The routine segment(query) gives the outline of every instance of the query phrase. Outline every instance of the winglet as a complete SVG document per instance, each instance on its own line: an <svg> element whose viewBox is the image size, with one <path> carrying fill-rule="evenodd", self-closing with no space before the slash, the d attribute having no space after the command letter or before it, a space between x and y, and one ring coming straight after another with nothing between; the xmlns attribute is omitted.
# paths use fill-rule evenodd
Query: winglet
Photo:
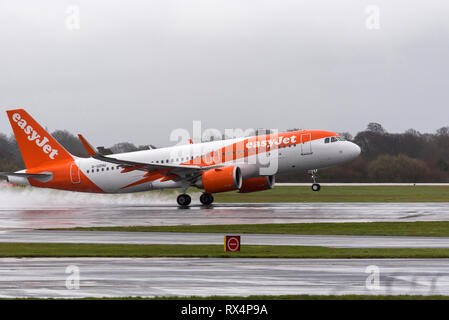
<svg viewBox="0 0 449 320"><path fill-rule="evenodd" d="M90 156L93 156L98 154L98 151L92 146L89 143L81 134L78 134L78 136L83 145L87 152Z"/></svg>

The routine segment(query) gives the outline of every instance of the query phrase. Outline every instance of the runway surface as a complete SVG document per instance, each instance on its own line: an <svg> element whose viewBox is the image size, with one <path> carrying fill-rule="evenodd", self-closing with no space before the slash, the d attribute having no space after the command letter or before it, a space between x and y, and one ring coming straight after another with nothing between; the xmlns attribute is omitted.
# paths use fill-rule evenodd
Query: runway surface
<svg viewBox="0 0 449 320"><path fill-rule="evenodd" d="M243 203L215 204L211 207L200 206L198 200L199 194L192 194L193 204L189 209L179 208L176 204L176 194L149 193L113 195L90 194L35 188L16 188L0 183L0 229L42 229L99 226L193 225L230 224L293 223L308 222L358 222L381 221L449 221L449 202L445 203L265 203L261 204Z"/></svg>
<svg viewBox="0 0 449 320"><path fill-rule="evenodd" d="M109 258L27 258L23 259L3 258L0 261L0 297L6 298L19 297L46 297L63 298L141 296L149 297L162 296L260 295L311 294L337 295L348 294L418 294L422 295L449 294L449 259L348 259L218 259L144 258L140 259L126 258L113 259ZM67 289L75 288L78 283L80 289Z"/></svg>
<svg viewBox="0 0 449 320"><path fill-rule="evenodd" d="M199 233L129 232L89 231L61 231L29 230L25 231L11 230L9 231L0 231L0 242L46 243L92 243L115 244L207 244L223 245L223 234ZM449 248L449 238L435 237L399 237L377 236L337 236L303 235L263 234L243 234L241 237L242 245L276 245L299 246L319 246L341 248Z"/></svg>
<svg viewBox="0 0 449 320"><path fill-rule="evenodd" d="M243 224L284 223L333 222L408 221L449 221L449 203L298 203L230 204L217 204L210 208L194 205L187 209L179 208L173 204L146 205L136 204L129 204L125 205L112 202L111 204L85 204L47 205L37 204L25 206L6 207L0 203L0 229L38 229L104 226L189 225Z"/></svg>

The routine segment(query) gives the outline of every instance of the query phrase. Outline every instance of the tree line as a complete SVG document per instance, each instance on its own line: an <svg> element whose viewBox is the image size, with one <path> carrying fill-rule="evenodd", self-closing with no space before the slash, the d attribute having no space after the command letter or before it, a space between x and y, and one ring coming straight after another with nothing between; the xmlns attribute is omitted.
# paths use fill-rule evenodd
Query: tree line
<svg viewBox="0 0 449 320"><path fill-rule="evenodd" d="M7 136L7 135L0 133L0 172L11 172L23 169L26 167L25 166L19 149L14 135ZM72 154L79 157L89 157L84 147L79 139L74 135L66 130L56 130L50 134L67 150ZM105 155L151 149L156 147L152 145L143 145L135 146L134 144L127 142L120 142L108 148L102 147L97 147L99 152Z"/></svg>
<svg viewBox="0 0 449 320"><path fill-rule="evenodd" d="M349 163L339 166L318 170L319 182L449 182L449 127L442 127L434 133L421 133L413 129L409 129L403 133L388 133L379 123L369 123L366 129L353 137L348 133L341 133L346 139L352 141L361 147L361 156ZM24 169L24 164L15 137L0 134L0 171L9 172ZM53 137L71 153L80 157L88 156L82 144L78 138L66 130L57 130L52 133ZM99 151L104 154L110 154L135 151L156 148L152 145L143 145L137 146L128 142L121 142L108 148L98 147ZM277 175L277 182L310 182L310 176L301 173Z"/></svg>
<svg viewBox="0 0 449 320"><path fill-rule="evenodd" d="M449 127L442 127L434 133L421 133L411 128L403 133L388 133L379 123L369 123L366 129L353 137L348 133L341 133L346 139L355 143L361 147L361 156L349 163L339 166L318 170L319 182L407 182L411 183L449 182ZM300 174L279 175L277 182L310 182L310 177Z"/></svg>

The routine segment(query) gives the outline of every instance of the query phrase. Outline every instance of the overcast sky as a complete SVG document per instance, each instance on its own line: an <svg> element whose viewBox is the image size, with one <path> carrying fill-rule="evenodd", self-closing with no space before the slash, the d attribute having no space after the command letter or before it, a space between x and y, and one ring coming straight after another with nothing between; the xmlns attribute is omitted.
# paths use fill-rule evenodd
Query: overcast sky
<svg viewBox="0 0 449 320"><path fill-rule="evenodd" d="M240 128L261 127L282 129L296 127L355 133L366 128L367 122L380 122L389 132L402 132L411 127L423 132L432 132L449 123L449 1L371 0L316 0L312 1L284 0L242 0L68 1L58 0L24 1L0 0L0 133L12 133L4 110L15 107L25 108L42 124L51 130L66 129L74 133L82 133L95 145L110 145L117 142L128 141L138 144L170 145L169 134L175 128L192 129L192 120L201 120L204 128Z"/></svg>

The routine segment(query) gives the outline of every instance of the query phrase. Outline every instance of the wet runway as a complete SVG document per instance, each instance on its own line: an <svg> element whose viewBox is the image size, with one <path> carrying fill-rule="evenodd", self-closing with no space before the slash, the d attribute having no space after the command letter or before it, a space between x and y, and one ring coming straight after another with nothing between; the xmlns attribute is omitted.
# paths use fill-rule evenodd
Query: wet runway
<svg viewBox="0 0 449 320"><path fill-rule="evenodd" d="M0 204L0 229L30 229L114 226L177 225L251 224L274 223L343 222L401 221L449 221L449 203L309 203L217 204L212 207L203 207L199 205L194 205L187 209L178 208L175 204L144 205L138 204L131 205L115 204L74 204L45 206L41 204L25 206L6 207Z"/></svg>
<svg viewBox="0 0 449 320"><path fill-rule="evenodd" d="M138 232L81 231L62 231L28 230L24 231L14 230L0 231L0 242L46 243L92 243L115 244L191 244L204 245L209 244L222 245L224 234L202 233ZM242 245L276 245L299 246L319 246L341 248L449 248L449 238L435 237L400 237L378 236L338 236L304 235L264 234L243 234L241 237Z"/></svg>
<svg viewBox="0 0 449 320"><path fill-rule="evenodd" d="M36 188L16 188L0 183L0 230L11 229L40 229L103 226L186 225L242 224L321 222L359 222L382 221L449 221L449 202L445 203L265 203L261 204L245 203L215 204L211 207L200 206L198 199L200 194L192 194L193 204L189 209L179 208L176 204L176 194L162 194L157 192L140 194L107 195L78 193Z"/></svg>
<svg viewBox="0 0 449 320"><path fill-rule="evenodd" d="M338 295L347 294L418 294L422 295L449 294L449 259L443 259L268 259L148 258L28 258L22 259L2 258L0 262L0 297L6 298L19 297L50 297L61 298L142 296L148 297L161 296L259 295L310 294Z"/></svg>

